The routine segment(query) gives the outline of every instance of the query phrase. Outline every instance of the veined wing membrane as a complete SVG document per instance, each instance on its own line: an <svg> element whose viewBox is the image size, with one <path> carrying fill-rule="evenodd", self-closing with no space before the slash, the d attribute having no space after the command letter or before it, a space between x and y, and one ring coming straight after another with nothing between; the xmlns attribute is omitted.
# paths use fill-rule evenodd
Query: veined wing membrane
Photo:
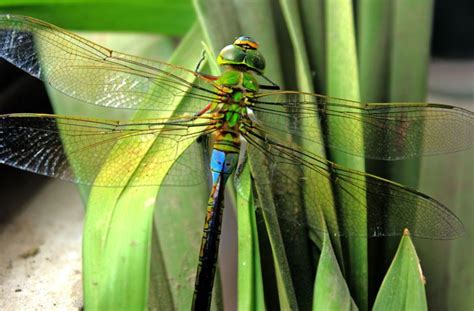
<svg viewBox="0 0 474 311"><path fill-rule="evenodd" d="M0 163L48 176L83 184L108 187L137 186L147 186L156 185L154 174L175 161L174 175L167 179L167 184L178 185L198 184L204 181L206 168L202 166L193 166L176 158L179 145L187 140L195 140L199 135L211 132L212 127L206 118L191 119L187 120L181 119L155 119L125 122L69 117L57 115L13 114L0 116ZM139 169L146 170L149 174L131 182L127 177L128 170L133 169L129 163L135 163L137 159L141 160ZM116 143L125 140L123 153L115 152L113 157L110 152ZM112 168L100 181L96 181L96 176L105 164ZM143 144L152 143L158 134L162 143L153 145L148 149L143 149ZM189 152L198 152L198 148L188 147ZM144 158L145 153L155 155Z"/></svg>
<svg viewBox="0 0 474 311"><path fill-rule="evenodd" d="M369 174L345 168L315 154L302 149L295 144L287 141L283 141L257 126L247 129L244 136L249 143L249 152L260 152L265 154L270 170L277 173L279 186L271 190L284 192L295 187L294 183L298 184L301 189L316 189L317 185L312 184L322 177L328 179L331 184L347 194L343 196L336 196L335 200L345 200L337 202L336 208L344 209L344 213L324 213L334 205L325 206L331 201L326 198L332 194L328 193L310 203L311 207L306 206L307 217L313 217L313 223L323 223L318 217L323 213L326 226L324 230L322 225L318 230L339 236L367 237L402 235L404 229L408 228L412 235L427 238L444 239L457 237L463 233L463 226L459 219L441 203L417 191L397 183ZM305 177L295 181L293 176L289 176L282 168L286 165L293 165L298 168L309 168L304 170ZM348 217L345 221L343 226L339 226L337 215L344 215ZM368 193L371 201L370 208L375 210L365 211L368 207L365 198ZM360 213L367 215L366 224L360 224ZM392 203L388 207L386 203L390 197ZM285 193L280 193L279 198L285 198ZM365 226L367 231L359 232ZM309 187L303 187L304 183L308 183ZM291 214L283 217L291 219ZM276 178L269 178L269 183Z"/></svg>
<svg viewBox="0 0 474 311"><path fill-rule="evenodd" d="M177 66L154 60L147 59L112 51L67 31L45 22L28 17L11 15L0 15L0 56L28 73L44 81L65 94L91 104L116 108L150 110L174 110L172 105L179 98L188 97L192 98L185 110L192 113L198 112L208 103L215 100L219 89L213 82L192 71Z"/></svg>
<svg viewBox="0 0 474 311"><path fill-rule="evenodd" d="M267 130L280 137L284 137L290 133L301 140L316 143L322 145L326 144L335 149L354 155L373 159L388 160L394 160L427 155L443 154L468 149L474 147L474 113L464 109L447 105L424 103L389 103L385 104L371 103L362 103L315 94L286 91L257 94L252 108L262 120L262 124ZM331 117L331 126L327 128L322 136L314 135L316 130L314 122L300 122L305 118L324 121L327 117ZM361 146L353 143L353 136L364 137L366 142ZM355 122L361 122L363 126L363 133L353 132L359 129L353 126ZM280 124L281 120L285 120L292 126L288 128ZM317 137L322 137L322 141Z"/></svg>

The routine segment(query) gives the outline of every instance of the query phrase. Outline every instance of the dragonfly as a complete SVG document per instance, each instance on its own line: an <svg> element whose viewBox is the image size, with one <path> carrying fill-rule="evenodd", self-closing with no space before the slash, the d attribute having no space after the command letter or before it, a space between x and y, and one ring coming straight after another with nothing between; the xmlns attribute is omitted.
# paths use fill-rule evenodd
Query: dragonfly
<svg viewBox="0 0 474 311"><path fill-rule="evenodd" d="M339 226L336 214L321 213L324 220L316 230L338 236L364 236L368 237L400 235L408 227L412 235L430 238L452 238L462 234L463 226L458 217L440 202L416 190L380 177L348 168L329 160L318 152L318 147L327 148L370 159L392 160L462 151L474 146L474 112L453 106L427 103L365 103L303 92L282 90L265 75L265 59L256 40L243 35L221 50L216 61L224 68L221 76L213 76L160 61L142 58L110 50L77 35L40 20L24 16L2 15L0 19L0 57L65 94L89 104L112 108L164 113L164 117L122 121L47 114L8 114L0 116L0 163L32 172L81 184L105 187L163 186L202 181L202 172L207 173L212 181L198 262L192 310L209 310L218 253L223 210L224 189L230 177L236 175L243 153L262 159L262 164L252 166L252 174L261 186L267 186L276 178L279 186L272 189L274 195L286 196L288 189L319 189L320 199L308 198L317 211L325 211L330 205L331 189L336 187L346 195L340 207L348 215L357 215L363 211L368 212L364 231L358 226ZM209 166L182 160L185 152L193 153L193 142L205 137L211 151ZM151 174L140 174L140 178L128 178L132 160L144 157L146 151L147 155L134 170L145 171L167 170L173 162L173 169L165 180L156 181ZM383 211L368 211L366 198L369 194L377 209L390 200L390 217ZM125 140L126 156L113 155L112 149ZM373 143L357 144L352 138L359 134L366 140L377 137ZM104 166L110 167L104 179L99 173ZM331 188L318 188L318 182L327 182ZM321 130L320 124L329 121L332 125ZM177 113L173 104L182 101ZM159 137L159 145L150 143ZM142 144L150 144L143 152ZM268 178L256 178L262 174Z"/></svg>

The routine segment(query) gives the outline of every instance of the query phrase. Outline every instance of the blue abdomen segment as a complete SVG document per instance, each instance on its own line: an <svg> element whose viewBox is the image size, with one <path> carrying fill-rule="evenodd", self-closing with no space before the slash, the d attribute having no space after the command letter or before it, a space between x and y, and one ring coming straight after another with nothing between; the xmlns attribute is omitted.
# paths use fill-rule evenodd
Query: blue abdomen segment
<svg viewBox="0 0 474 311"><path fill-rule="evenodd" d="M214 149L211 156L210 167L212 175L212 181L213 185L217 185L218 181L224 185L228 178L234 171L238 161L238 154L234 153L226 152ZM221 180L218 180L220 176Z"/></svg>

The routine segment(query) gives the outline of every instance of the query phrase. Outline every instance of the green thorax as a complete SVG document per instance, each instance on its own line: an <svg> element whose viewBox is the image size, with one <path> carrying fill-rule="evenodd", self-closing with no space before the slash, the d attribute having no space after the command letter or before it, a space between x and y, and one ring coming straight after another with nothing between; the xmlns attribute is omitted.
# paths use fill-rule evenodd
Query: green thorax
<svg viewBox="0 0 474 311"><path fill-rule="evenodd" d="M244 71L236 70L231 68L231 69L225 71L219 78L216 82L218 85L223 86L237 90L238 89L250 93L255 93L259 90L259 86L257 81L255 77L251 73Z"/></svg>
<svg viewBox="0 0 474 311"><path fill-rule="evenodd" d="M219 78L215 83L223 87L225 95L221 98L225 99L219 105L216 115L218 115L219 120L216 126L217 130L214 135L214 148L218 150L232 152L238 152L240 148L240 135L242 118L247 116L248 99L252 97L259 90L259 86L255 77L250 72L242 71L229 67Z"/></svg>

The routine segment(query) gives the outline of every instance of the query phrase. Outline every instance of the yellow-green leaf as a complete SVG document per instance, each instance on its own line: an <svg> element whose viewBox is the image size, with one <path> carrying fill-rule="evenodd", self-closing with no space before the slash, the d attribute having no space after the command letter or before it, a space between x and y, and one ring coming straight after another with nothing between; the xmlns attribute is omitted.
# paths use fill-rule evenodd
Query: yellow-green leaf
<svg viewBox="0 0 474 311"><path fill-rule="evenodd" d="M401 240L397 252L389 269L383 281L376 298L373 309L374 311L381 310L385 311L396 310L427 310L427 306L425 290L425 279L423 275L419 259L407 229Z"/></svg>

